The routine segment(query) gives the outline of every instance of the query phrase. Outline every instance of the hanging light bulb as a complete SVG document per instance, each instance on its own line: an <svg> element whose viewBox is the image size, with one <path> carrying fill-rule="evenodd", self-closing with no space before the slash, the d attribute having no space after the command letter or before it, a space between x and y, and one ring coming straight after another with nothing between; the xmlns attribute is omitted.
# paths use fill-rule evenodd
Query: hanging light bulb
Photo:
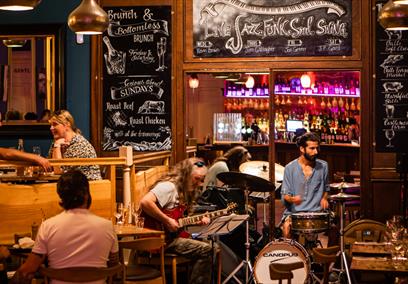
<svg viewBox="0 0 408 284"><path fill-rule="evenodd" d="M394 1L390 0L380 9L378 16L378 20L380 24L384 29L389 30L408 30L408 5L404 5L401 1Z"/></svg>
<svg viewBox="0 0 408 284"><path fill-rule="evenodd" d="M82 0L81 4L74 10L70 14L68 18L68 25L70 29L74 32L78 34L87 34L91 35L96 34L102 34L107 28L109 24L108 14L97 4L95 0Z"/></svg>
<svg viewBox="0 0 408 284"><path fill-rule="evenodd" d="M191 74L189 80L189 86L191 89L195 89L198 88L199 84L198 76L195 74Z"/></svg>
<svg viewBox="0 0 408 284"><path fill-rule="evenodd" d="M249 89L254 87L255 82L254 77L253 77L250 75L248 75L247 80L245 84L246 88L248 88Z"/></svg>
<svg viewBox="0 0 408 284"><path fill-rule="evenodd" d="M0 10L17 11L22 11L31 10L35 8L41 1L42 0L4 0L0 1Z"/></svg>
<svg viewBox="0 0 408 284"><path fill-rule="evenodd" d="M311 84L311 79L309 75L307 74L303 74L300 79L301 83L301 86L306 89L306 88L310 88Z"/></svg>

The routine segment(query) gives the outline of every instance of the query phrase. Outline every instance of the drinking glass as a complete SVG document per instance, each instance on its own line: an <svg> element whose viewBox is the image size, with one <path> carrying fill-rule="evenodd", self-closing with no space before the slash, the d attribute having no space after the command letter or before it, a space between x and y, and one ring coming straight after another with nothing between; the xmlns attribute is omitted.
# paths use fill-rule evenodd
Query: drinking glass
<svg viewBox="0 0 408 284"><path fill-rule="evenodd" d="M114 214L114 215L116 219L116 224L118 225L122 225L124 224L123 220L122 216L123 218L123 214L124 208L123 203L116 203L116 210Z"/></svg>
<svg viewBox="0 0 408 284"><path fill-rule="evenodd" d="M133 217L133 218L136 226L137 224L138 217L140 213L140 209L137 203L133 202L131 202L131 213Z"/></svg>
<svg viewBox="0 0 408 284"><path fill-rule="evenodd" d="M137 218L136 227L138 228L142 228L144 227L144 223L145 219L144 217L139 217Z"/></svg>
<svg viewBox="0 0 408 284"><path fill-rule="evenodd" d="M40 146L33 146L32 149L32 153L38 155L42 156L41 155L41 150Z"/></svg>

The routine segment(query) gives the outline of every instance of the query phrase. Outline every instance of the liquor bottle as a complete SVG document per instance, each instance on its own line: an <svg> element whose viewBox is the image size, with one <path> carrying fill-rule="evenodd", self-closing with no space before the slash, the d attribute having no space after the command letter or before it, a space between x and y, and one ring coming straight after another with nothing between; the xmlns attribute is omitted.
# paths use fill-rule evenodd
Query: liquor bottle
<svg viewBox="0 0 408 284"><path fill-rule="evenodd" d="M350 83L350 95L355 95L356 93L355 87L354 84L354 80L351 80Z"/></svg>
<svg viewBox="0 0 408 284"><path fill-rule="evenodd" d="M360 81L356 80L355 88L355 92L356 96L360 96L360 89L359 82Z"/></svg>
<svg viewBox="0 0 408 284"><path fill-rule="evenodd" d="M343 108L344 104L344 102L341 96L339 100L338 99L338 104L339 108Z"/></svg>
<svg viewBox="0 0 408 284"><path fill-rule="evenodd" d="M322 109L325 109L326 108L326 104L324 100L324 99L323 97L320 105Z"/></svg>
<svg viewBox="0 0 408 284"><path fill-rule="evenodd" d="M23 139L18 139L18 141L17 150L20 151L24 152L24 143Z"/></svg>
<svg viewBox="0 0 408 284"><path fill-rule="evenodd" d="M352 102L350 106L350 110L354 111L355 109L356 111L356 107L355 103L354 98L352 98Z"/></svg>

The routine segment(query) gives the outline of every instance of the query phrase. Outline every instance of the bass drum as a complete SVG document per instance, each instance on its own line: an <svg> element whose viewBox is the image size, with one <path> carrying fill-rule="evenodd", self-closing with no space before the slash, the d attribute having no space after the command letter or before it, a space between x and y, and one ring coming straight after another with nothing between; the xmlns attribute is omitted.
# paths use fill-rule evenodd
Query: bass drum
<svg viewBox="0 0 408 284"><path fill-rule="evenodd" d="M262 249L258 255L254 265L254 275L257 283L267 284L268 283L279 283L279 280L274 280L273 269L273 264L279 263L280 264L290 264L294 269L292 270L293 276L291 283L307 283L308 278L310 271L310 262L308 253L299 243L293 240L282 240L269 243L266 247Z"/></svg>

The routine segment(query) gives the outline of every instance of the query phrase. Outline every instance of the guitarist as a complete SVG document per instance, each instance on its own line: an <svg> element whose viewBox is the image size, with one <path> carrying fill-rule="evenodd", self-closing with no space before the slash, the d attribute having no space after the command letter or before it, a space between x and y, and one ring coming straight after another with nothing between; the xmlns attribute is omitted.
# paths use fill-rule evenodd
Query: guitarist
<svg viewBox="0 0 408 284"><path fill-rule="evenodd" d="M174 219L164 213L163 211L170 211L176 209L180 206L185 206L192 202L196 193L195 191L202 185L207 172L207 168L202 160L195 158L189 158L178 163L174 167L168 174L161 178L153 185L151 189L141 200L141 207L143 212L162 224L167 232L177 232L180 228L179 223ZM189 238L177 237L168 242L166 248L166 252L180 255L193 260L194 264L192 269L191 278L188 283L198 284L210 283L211 279L211 273L209 273L211 266L211 257L212 249L211 245L205 242ZM209 224L210 220L208 217L202 217L200 224L205 225ZM145 221L146 228L149 225Z"/></svg>

